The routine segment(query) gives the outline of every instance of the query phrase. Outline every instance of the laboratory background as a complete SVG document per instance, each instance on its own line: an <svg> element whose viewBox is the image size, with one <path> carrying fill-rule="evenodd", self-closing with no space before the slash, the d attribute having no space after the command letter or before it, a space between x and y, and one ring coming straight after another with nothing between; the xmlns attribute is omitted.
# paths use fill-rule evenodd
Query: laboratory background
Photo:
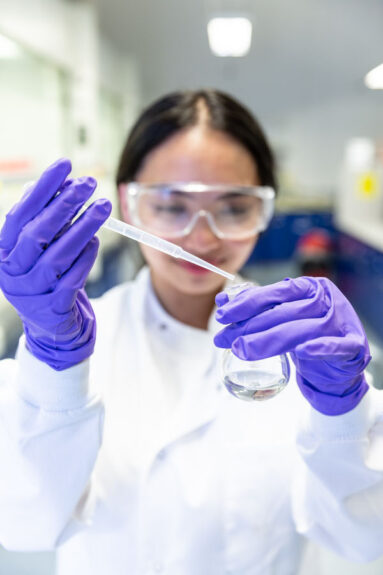
<svg viewBox="0 0 383 575"><path fill-rule="evenodd" d="M130 126L143 107L170 90L213 87L229 92L247 105L265 128L277 157L280 188L276 213L268 230L263 233L242 274L263 284L301 275L326 275L342 289L359 313L369 338L373 358L368 370L376 386L383 389L383 0L0 0L0 221L19 198L24 186L62 155L72 159L74 175L92 175L98 180L97 197L109 197L114 205L114 214L119 217L114 177L120 150ZM99 256L87 283L88 294L95 298L114 285L133 277L142 261L135 245L101 228ZM0 575L54 575L55 553L14 553L0 549ZM359 566L321 549L318 562L311 563L309 549L300 575L323 573L342 575L383 575L383 559ZM13 357L21 331L21 322L0 293L0 358Z"/></svg>

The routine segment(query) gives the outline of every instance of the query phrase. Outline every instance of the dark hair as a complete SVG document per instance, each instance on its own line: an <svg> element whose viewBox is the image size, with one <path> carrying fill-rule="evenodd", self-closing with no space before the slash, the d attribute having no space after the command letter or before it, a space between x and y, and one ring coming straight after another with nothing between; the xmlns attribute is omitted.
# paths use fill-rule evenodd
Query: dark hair
<svg viewBox="0 0 383 575"><path fill-rule="evenodd" d="M198 91L179 91L164 96L145 109L136 122L129 135L121 155L116 178L117 184L134 180L135 176L145 158L151 151L177 132L187 127L197 125L200 120L199 103L204 103L208 114L208 124L211 128L225 133L238 141L249 151L257 166L261 184L276 188L275 161L269 145L261 127L251 112L235 99L227 94L216 90L200 90Z"/></svg>

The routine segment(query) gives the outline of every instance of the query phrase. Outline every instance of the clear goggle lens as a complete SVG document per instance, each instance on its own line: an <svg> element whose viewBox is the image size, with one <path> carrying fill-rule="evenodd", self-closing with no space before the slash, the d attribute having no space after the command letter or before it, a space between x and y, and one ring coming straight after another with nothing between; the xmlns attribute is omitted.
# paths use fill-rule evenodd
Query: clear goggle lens
<svg viewBox="0 0 383 575"><path fill-rule="evenodd" d="M265 187L214 185L207 185L198 183L146 185L133 182L126 185L126 191L129 209L134 224L160 235L176 238L185 236L190 233L200 217L205 217L214 233L220 238L235 239L242 239L253 236L266 228L273 214L275 191L271 188Z"/></svg>

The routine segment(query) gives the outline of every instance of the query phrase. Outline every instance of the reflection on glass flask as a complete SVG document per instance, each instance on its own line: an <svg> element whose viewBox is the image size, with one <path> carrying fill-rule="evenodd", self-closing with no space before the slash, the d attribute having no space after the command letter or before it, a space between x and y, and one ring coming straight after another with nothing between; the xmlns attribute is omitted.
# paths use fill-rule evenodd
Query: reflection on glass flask
<svg viewBox="0 0 383 575"><path fill-rule="evenodd" d="M290 368L288 359L285 354L264 359L251 361L243 360L234 355L230 349L224 351L222 364L223 374L223 381L228 391L236 397L246 401L260 401L272 398L285 388L289 380L290 374ZM254 286L249 282L229 286L224 290L228 295L230 300L240 293Z"/></svg>

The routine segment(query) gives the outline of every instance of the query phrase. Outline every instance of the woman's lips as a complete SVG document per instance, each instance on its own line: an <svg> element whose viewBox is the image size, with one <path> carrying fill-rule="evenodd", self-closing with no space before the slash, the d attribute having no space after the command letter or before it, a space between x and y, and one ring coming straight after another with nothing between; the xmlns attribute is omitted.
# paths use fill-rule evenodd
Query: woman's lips
<svg viewBox="0 0 383 575"><path fill-rule="evenodd" d="M209 270L201 267L184 260L178 260L177 263L179 266L193 274L200 275L204 274L213 273ZM207 261L213 265L217 266L219 264L214 261L206 260Z"/></svg>

